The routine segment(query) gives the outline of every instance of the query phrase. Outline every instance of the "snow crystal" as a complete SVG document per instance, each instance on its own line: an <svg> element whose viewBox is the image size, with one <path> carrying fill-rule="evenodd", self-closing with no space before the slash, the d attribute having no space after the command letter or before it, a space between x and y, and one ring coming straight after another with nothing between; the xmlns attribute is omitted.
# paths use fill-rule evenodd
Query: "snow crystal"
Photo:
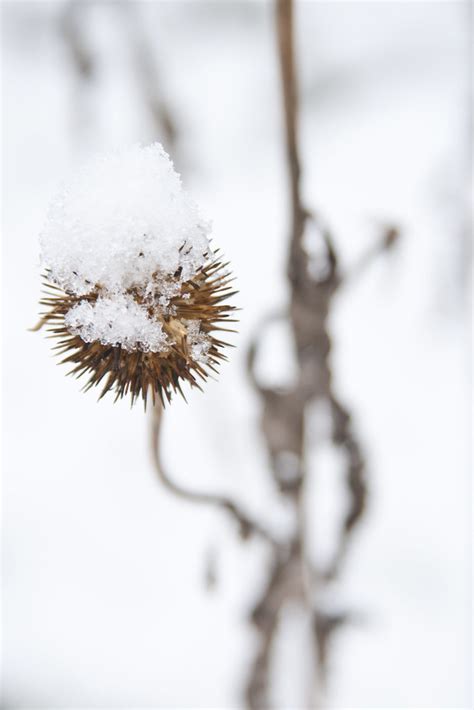
<svg viewBox="0 0 474 710"><path fill-rule="evenodd" d="M193 360L204 365L208 362L208 353L211 346L211 340L208 335L200 331L200 322L197 320L192 320L187 323L187 340Z"/></svg>
<svg viewBox="0 0 474 710"><path fill-rule="evenodd" d="M156 272L171 275L179 271L179 277L184 280L189 279L205 261L209 248L210 225L200 215L197 207L182 188L180 177L175 171L172 162L160 144L156 143L145 147L137 145L131 148L97 158L82 168L69 184L65 185L50 207L46 224L40 238L42 263L49 270L49 278L66 290L77 295L87 294L96 286L115 291L123 291L132 286L146 286Z"/></svg>
<svg viewBox="0 0 474 710"><path fill-rule="evenodd" d="M69 310L65 317L65 323L70 332L81 337L86 342L98 341L104 345L121 346L127 350L137 349L154 352L160 352L168 349L168 341L167 336L158 320L150 318L146 308L140 305L130 296L117 295L113 298L99 297L95 303L83 300Z"/></svg>

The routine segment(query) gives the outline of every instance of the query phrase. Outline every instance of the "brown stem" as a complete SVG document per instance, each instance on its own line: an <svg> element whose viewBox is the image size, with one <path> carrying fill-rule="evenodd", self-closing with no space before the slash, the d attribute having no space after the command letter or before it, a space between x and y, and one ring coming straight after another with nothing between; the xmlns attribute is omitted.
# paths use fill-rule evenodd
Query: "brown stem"
<svg viewBox="0 0 474 710"><path fill-rule="evenodd" d="M176 121L163 91L163 83L157 62L145 32L140 21L139 5L134 3L116 3L116 9L122 13L122 18L126 24L126 33L132 49L134 62L137 74L138 85L142 93L143 102L149 113L155 133L155 138L159 138L167 151L173 150L173 157L176 164L176 147L178 135Z"/></svg>
<svg viewBox="0 0 474 710"><path fill-rule="evenodd" d="M399 228L393 225L386 225L383 229L380 237L377 242L366 250L360 257L349 273L343 278L343 285L351 285L361 277L375 260L381 255L393 249L399 240L400 236L400 232Z"/></svg>
<svg viewBox="0 0 474 710"><path fill-rule="evenodd" d="M151 432L151 448L154 467L160 481L167 490L177 497L193 503L208 505L222 510L231 516L238 525L242 538L246 539L253 535L260 538L275 548L280 545L270 532L244 512L236 503L224 496L194 491L188 489L172 480L162 464L160 441L163 415L163 406L158 402L152 409Z"/></svg>
<svg viewBox="0 0 474 710"><path fill-rule="evenodd" d="M293 0L276 0L276 19L278 46L278 51L283 99L286 140L286 148L288 163L288 174L293 211L297 216L304 211L301 203L300 192L300 177L301 173L297 137L297 123L298 119L297 110L298 97L294 55L293 26Z"/></svg>
<svg viewBox="0 0 474 710"><path fill-rule="evenodd" d="M83 25L81 4L76 0L69 0L62 9L60 16L60 27L64 40L69 51L72 62L78 76L82 79L87 81L92 77L95 67L94 57L86 41Z"/></svg>
<svg viewBox="0 0 474 710"><path fill-rule="evenodd" d="M333 579L338 573L346 555L348 544L354 529L366 510L367 502L367 489L364 457L358 441L353 432L351 417L350 413L339 401L331 391L329 401L333 423L332 439L335 445L343 449L346 459L346 486L348 493L348 507L342 524L337 548L332 562L326 573L326 579Z"/></svg>

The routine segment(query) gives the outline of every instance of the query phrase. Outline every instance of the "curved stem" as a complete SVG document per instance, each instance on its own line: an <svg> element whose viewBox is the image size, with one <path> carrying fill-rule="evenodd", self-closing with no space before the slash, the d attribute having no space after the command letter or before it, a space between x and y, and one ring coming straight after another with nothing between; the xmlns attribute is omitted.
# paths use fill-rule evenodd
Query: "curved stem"
<svg viewBox="0 0 474 710"><path fill-rule="evenodd" d="M161 454L160 442L163 414L163 406L158 402L152 409L151 440L151 448L154 467L160 481L167 490L177 497L192 503L202 504L219 508L229 514L239 526L241 536L245 539L253 535L260 538L273 547L278 548L279 544L272 534L246 513L234 502L225 496L221 495L190 490L174 481L168 474L163 465Z"/></svg>

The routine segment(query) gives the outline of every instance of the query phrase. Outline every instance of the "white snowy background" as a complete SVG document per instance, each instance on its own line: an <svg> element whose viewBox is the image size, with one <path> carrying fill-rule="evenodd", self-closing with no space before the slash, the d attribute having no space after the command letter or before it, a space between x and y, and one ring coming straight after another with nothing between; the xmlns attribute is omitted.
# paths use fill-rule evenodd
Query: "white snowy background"
<svg viewBox="0 0 474 710"><path fill-rule="evenodd" d="M3 2L3 13L3 458L3 682L4 708L242 708L242 687L256 641L247 617L265 576L265 554L259 543L239 543L234 527L222 515L174 500L157 483L149 458L147 420L140 406L96 400L56 365L44 335L26 331L37 319L39 290L38 239L50 199L61 179L86 156L125 144L158 139L138 86L129 40L130 22L118 3L88 4L85 23L96 70L89 83L75 76L58 25L62 2ZM300 2L297 7L298 50L302 100L301 131L305 198L330 224L347 270L380 233L379 222L394 220L403 230L399 247L339 295L331 320L337 389L352 409L370 466L370 510L353 543L348 565L329 602L354 609L355 619L334 641L327 708L470 708L469 607L468 335L466 298L469 224L465 207L468 163L468 6L464 3ZM188 186L214 224L215 243L224 249L238 278L241 324L230 361L203 394L191 391L188 405L177 399L166 415L163 457L177 479L194 487L228 492L276 528L286 520L274 496L257 427L259 404L244 375L245 351L250 335L265 313L286 301L284 270L288 216L272 6L264 2L199 2L133 2L134 16L156 59L162 88L179 128L176 161ZM322 555L337 511L342 474L315 413L313 446L314 538ZM278 708L302 707L298 680L305 662L296 618L287 617L273 693ZM290 364L282 343L267 348L259 368L273 381L286 375ZM212 592L204 588L205 562L210 554L216 559L218 581Z"/></svg>

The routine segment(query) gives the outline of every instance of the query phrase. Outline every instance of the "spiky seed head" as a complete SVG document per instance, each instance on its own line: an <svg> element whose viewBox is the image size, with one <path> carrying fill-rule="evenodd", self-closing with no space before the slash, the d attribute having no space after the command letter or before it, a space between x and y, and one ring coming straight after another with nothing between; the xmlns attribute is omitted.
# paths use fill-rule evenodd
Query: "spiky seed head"
<svg viewBox="0 0 474 710"><path fill-rule="evenodd" d="M167 155L156 144L147 148L135 147L127 152L100 159L81 174L72 186L64 190L53 206L42 240L43 263L46 267L42 317L38 327L45 325L56 343L54 349L63 356L61 362L73 365L70 374L89 377L83 389L101 386L100 398L108 392L115 392L115 400L130 394L133 403L138 397L170 402L173 392L181 392L182 381L198 388L226 357L222 350L228 343L221 339L221 333L230 332L235 308L223 302L233 294L228 266L209 245L209 226L200 217L195 206L186 195ZM104 180L113 183L104 192ZM93 222L95 210L99 223ZM105 206L97 197L103 195Z"/></svg>
<svg viewBox="0 0 474 710"><path fill-rule="evenodd" d="M46 309L42 314L42 323L57 342L54 348L57 354L66 355L60 362L73 365L70 373L78 376L89 375L84 390L101 385L100 398L111 390L117 399L130 394L133 402L140 396L145 402L150 394L154 403L157 396L162 403L170 401L173 392L182 393L181 382L188 382L191 386L200 388L199 381L205 381L211 372L216 373L219 362L226 359L222 348L231 345L220 337L221 333L234 331L227 326L236 321L231 316L236 309L222 302L234 293L230 285L232 279L219 259L215 258L199 270L192 280L179 283L179 291L168 299L161 291L159 278L146 303L148 318L160 327L163 334L162 349L155 351L139 343L133 347L90 339L76 327L72 326L70 315L76 308L86 304L92 308L100 302L102 290L99 285L84 297L68 293L49 281L45 280L46 295L40 302ZM144 304L143 294L132 289L128 294L141 308ZM160 305L165 297L168 302L166 306Z"/></svg>

